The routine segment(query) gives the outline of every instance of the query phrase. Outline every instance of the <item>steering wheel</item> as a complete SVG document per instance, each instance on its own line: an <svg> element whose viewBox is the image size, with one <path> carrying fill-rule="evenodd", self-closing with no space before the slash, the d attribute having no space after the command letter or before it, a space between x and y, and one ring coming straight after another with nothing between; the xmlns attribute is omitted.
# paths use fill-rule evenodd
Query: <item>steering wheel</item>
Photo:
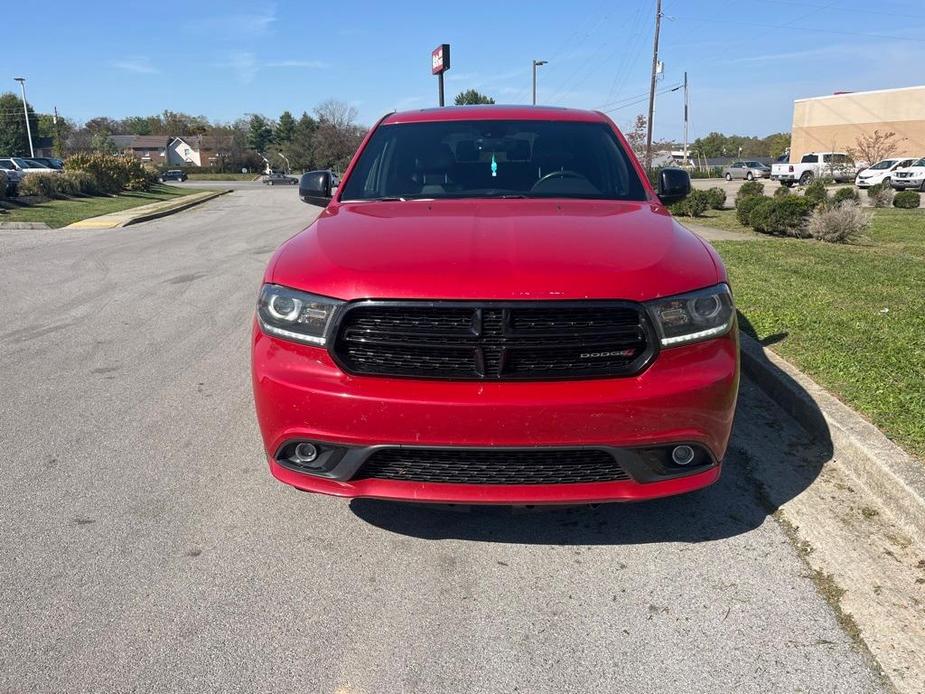
<svg viewBox="0 0 925 694"><path fill-rule="evenodd" d="M535 190L540 185L545 182L554 178L580 179L587 180L587 177L577 172L570 170L556 170L545 175L535 182L531 188L531 190Z"/></svg>

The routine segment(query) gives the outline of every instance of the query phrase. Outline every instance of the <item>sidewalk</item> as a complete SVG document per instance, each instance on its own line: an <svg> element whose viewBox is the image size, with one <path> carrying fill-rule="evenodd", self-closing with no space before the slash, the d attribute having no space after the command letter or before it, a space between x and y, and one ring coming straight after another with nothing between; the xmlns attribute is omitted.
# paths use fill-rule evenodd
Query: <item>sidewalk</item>
<svg viewBox="0 0 925 694"><path fill-rule="evenodd" d="M65 227L72 229L107 229L118 228L158 218L184 210L230 192L231 188L193 194L178 199L153 203L117 212L81 220Z"/></svg>

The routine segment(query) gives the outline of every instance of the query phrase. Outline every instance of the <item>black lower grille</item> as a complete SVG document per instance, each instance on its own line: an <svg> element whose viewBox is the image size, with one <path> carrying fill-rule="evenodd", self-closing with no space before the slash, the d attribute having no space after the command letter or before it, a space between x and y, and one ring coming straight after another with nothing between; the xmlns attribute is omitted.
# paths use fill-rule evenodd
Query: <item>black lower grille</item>
<svg viewBox="0 0 925 694"><path fill-rule="evenodd" d="M514 450L496 449L482 450L460 449L388 448L375 451L360 469L354 479L379 479L422 482L469 484L525 485L618 481L631 479L609 452L597 449L556 449Z"/></svg>
<svg viewBox="0 0 925 694"><path fill-rule="evenodd" d="M577 378L632 375L641 371L655 353L655 341L642 307L626 302L411 302L367 301L348 305L340 317L332 352L345 371L357 374L474 380Z"/></svg>

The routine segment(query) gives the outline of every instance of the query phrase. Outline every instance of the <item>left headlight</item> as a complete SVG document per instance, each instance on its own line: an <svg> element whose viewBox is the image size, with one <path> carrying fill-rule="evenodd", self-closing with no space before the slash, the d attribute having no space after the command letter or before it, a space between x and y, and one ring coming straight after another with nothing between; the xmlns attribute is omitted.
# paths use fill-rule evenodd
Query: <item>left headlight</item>
<svg viewBox="0 0 925 694"><path fill-rule="evenodd" d="M662 347L666 348L714 338L725 334L732 328L735 318L735 310L730 290L726 284L720 284L713 287L689 293L648 302L646 307L655 325Z"/></svg>
<svg viewBox="0 0 925 694"><path fill-rule="evenodd" d="M265 284L261 290L257 307L257 316L260 327L266 333L289 340L321 346L326 344L333 319L339 309L345 302L302 292L277 285Z"/></svg>

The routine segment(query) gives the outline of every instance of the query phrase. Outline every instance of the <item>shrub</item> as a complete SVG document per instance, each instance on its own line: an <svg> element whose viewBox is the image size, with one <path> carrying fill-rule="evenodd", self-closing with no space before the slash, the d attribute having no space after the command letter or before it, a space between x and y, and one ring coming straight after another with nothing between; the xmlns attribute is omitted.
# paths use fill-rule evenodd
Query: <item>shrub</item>
<svg viewBox="0 0 925 694"><path fill-rule="evenodd" d="M710 209L719 210L724 209L727 196L725 191L718 187L712 187L706 191L708 204Z"/></svg>
<svg viewBox="0 0 925 694"><path fill-rule="evenodd" d="M918 192L909 190L896 193L893 200L893 205L898 208L911 209L920 207L920 196Z"/></svg>
<svg viewBox="0 0 925 694"><path fill-rule="evenodd" d="M148 169L138 160L130 156L114 155L97 152L91 153L78 153L68 158L64 164L67 171L83 171L93 176L96 181L98 192L105 193L116 193L124 189L131 190L147 190L156 180L156 172Z"/></svg>
<svg viewBox="0 0 925 694"><path fill-rule="evenodd" d="M807 231L812 237L822 241L837 243L847 243L859 238L870 224L872 213L861 208L857 202L845 201L839 205L829 208L818 207L810 217L807 223Z"/></svg>
<svg viewBox="0 0 925 694"><path fill-rule="evenodd" d="M770 198L766 198L763 196L749 196L745 198L737 200L736 205L736 217L740 224L746 226L750 226L750 215L754 208L761 203Z"/></svg>
<svg viewBox="0 0 925 694"><path fill-rule="evenodd" d="M804 197L815 205L822 203L827 202L828 198L828 194L825 187L825 182L820 179L816 179L807 185L804 190Z"/></svg>
<svg viewBox="0 0 925 694"><path fill-rule="evenodd" d="M699 190L692 190L690 194L682 200L674 204L670 208L673 214L691 217L700 217L709 207L709 197L707 191Z"/></svg>
<svg viewBox="0 0 925 694"><path fill-rule="evenodd" d="M838 189L835 193L832 200L834 206L838 206L848 201L856 204L860 204L860 196L856 189L852 187L846 186Z"/></svg>
<svg viewBox="0 0 925 694"><path fill-rule="evenodd" d="M792 194L788 187L781 186L774 191L773 197L777 198L784 197L788 196Z"/></svg>
<svg viewBox="0 0 925 694"><path fill-rule="evenodd" d="M60 178L68 180L75 190L75 192L70 194L74 195L78 194L85 195L97 195L102 192L94 176L84 171L76 171L65 171L60 174Z"/></svg>
<svg viewBox="0 0 925 694"><path fill-rule="evenodd" d="M748 181L743 183L737 192L736 197L737 205L739 200L753 196L762 196L764 191L764 185L757 181Z"/></svg>
<svg viewBox="0 0 925 694"><path fill-rule="evenodd" d="M876 188L878 189L872 194L869 188L868 195L872 202L873 207L878 208L884 208L888 207L892 204L894 196L894 192L891 187L886 187L879 184L870 187L871 189Z"/></svg>
<svg viewBox="0 0 925 694"><path fill-rule="evenodd" d="M56 179L55 183L57 195L60 197L68 197L78 195L80 192L79 187L74 179L64 172L56 175Z"/></svg>
<svg viewBox="0 0 925 694"><path fill-rule="evenodd" d="M748 218L750 226L756 231L761 233L785 235L803 238L807 235L806 222L814 206L812 201L800 196L788 196L775 198L767 198L751 210Z"/></svg>
<svg viewBox="0 0 925 694"><path fill-rule="evenodd" d="M30 173L23 176L18 187L19 195L24 196L33 196L47 198L54 198L58 195L57 180L58 174L50 173Z"/></svg>

